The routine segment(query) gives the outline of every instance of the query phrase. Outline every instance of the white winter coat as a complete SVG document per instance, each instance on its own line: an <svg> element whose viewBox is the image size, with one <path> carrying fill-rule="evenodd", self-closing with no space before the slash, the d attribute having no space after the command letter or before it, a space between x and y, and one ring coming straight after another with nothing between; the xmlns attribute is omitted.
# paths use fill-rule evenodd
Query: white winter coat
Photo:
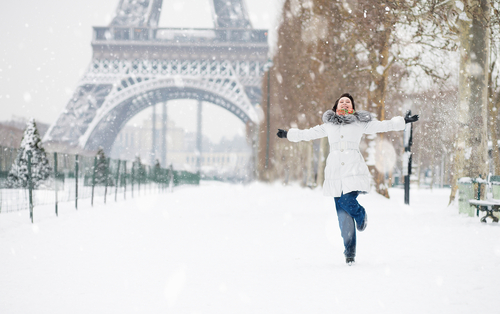
<svg viewBox="0 0 500 314"><path fill-rule="evenodd" d="M287 137L290 142L308 141L321 138L328 136L330 151L326 162L325 173L325 179L323 187L323 192L325 196L340 197L342 193L348 193L352 191L368 192L370 188L371 176L363 157L359 150L359 145L363 134L373 134L382 132L403 130L405 127L405 122L403 117L395 117L390 120L380 121L371 118L370 114L362 111L358 112L354 115L350 115L347 120L344 117L336 115L331 109L323 114L323 124L304 130L293 128L288 131Z"/></svg>

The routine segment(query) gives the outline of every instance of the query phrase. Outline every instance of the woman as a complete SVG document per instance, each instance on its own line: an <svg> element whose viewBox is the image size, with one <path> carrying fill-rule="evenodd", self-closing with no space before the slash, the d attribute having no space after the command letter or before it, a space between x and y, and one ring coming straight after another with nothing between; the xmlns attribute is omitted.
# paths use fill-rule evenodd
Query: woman
<svg viewBox="0 0 500 314"><path fill-rule="evenodd" d="M350 94L346 93L339 97L332 109L325 112L322 119L324 123L306 130L301 130L293 128L288 131L278 129L277 137L286 138L292 142L307 141L327 137L330 145L330 153L327 158L325 170L325 179L323 187L324 195L334 197L341 233L345 248L344 254L348 265L352 265L355 261L356 245L356 230L363 231L367 225L367 216L365 210L357 201L357 196L361 193L367 193L370 188L371 176L367 166L359 150L359 145L363 134L372 134L391 131L403 130L406 123L418 121L418 115L402 117L395 117L390 120L380 121L373 119L370 113L365 111L355 111L355 103L353 98Z"/></svg>

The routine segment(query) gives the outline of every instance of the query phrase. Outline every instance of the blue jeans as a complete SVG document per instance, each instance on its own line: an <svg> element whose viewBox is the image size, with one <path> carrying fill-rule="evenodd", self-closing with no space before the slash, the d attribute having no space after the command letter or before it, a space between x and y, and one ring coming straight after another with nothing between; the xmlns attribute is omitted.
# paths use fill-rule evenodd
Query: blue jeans
<svg viewBox="0 0 500 314"><path fill-rule="evenodd" d="M350 257L354 258L356 253L356 230L355 223L359 225L362 223L365 217L365 209L357 202L358 191L354 191L346 194L342 194L341 197L334 197L341 233L344 243L345 249L344 253L345 257Z"/></svg>

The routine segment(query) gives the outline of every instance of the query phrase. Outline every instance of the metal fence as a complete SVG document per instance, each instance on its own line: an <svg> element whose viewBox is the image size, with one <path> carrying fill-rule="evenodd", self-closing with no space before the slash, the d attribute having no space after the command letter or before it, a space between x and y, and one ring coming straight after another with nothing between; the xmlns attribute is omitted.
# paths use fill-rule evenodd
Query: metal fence
<svg viewBox="0 0 500 314"><path fill-rule="evenodd" d="M9 173L18 153L16 149L0 146L0 213L10 212L29 209L32 222L33 220L33 207L53 204L57 216L58 212L58 203L63 202L74 202L76 210L82 201L88 202L92 205L97 201L106 203L111 200L115 201L130 198L146 193L171 191L174 186L186 184L193 184L198 185L200 180L200 174L183 171L176 171L171 168L152 167L141 163L107 158L104 162L97 157L84 156L61 153L47 153L50 167L50 173L47 179L35 185L31 181L31 169L28 169L28 186L24 188L7 188L7 182ZM28 168L31 167L28 161Z"/></svg>

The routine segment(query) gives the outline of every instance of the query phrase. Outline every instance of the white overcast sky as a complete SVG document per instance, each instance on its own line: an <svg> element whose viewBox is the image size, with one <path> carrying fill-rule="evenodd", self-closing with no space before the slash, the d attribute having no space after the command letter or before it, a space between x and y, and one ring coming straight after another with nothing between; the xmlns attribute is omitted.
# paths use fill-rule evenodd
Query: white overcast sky
<svg viewBox="0 0 500 314"><path fill-rule="evenodd" d="M24 117L33 117L39 121L50 124L54 122L65 106L90 62L92 54L91 44L92 26L107 26L113 17L119 0L17 0L5 2L0 13L0 97L0 121L10 120L13 116ZM208 0L163 0L163 8L159 27L213 27ZM275 29L283 0L245 0L253 27L261 29ZM204 111L207 115L211 112L219 116L222 111L205 106ZM210 130L215 139L222 136L223 131L216 128ZM174 110L179 108L179 104L168 109L170 117L175 118ZM239 121L229 115L227 117L237 125ZM194 123L188 123L186 129L194 129ZM184 122L179 120L177 124L182 126Z"/></svg>

